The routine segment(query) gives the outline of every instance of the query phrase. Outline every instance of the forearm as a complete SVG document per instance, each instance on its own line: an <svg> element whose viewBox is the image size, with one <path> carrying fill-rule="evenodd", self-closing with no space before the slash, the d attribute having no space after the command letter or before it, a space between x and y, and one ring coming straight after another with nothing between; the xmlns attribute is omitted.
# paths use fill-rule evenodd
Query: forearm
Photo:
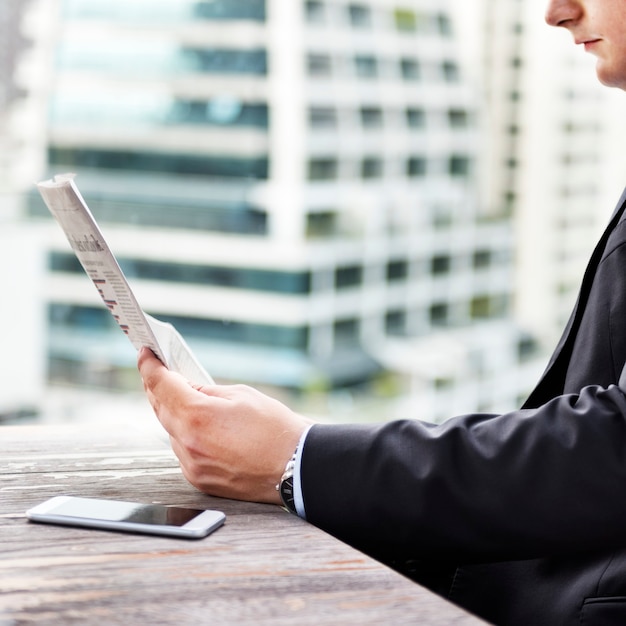
<svg viewBox="0 0 626 626"><path fill-rule="evenodd" d="M563 396L539 408L497 416L471 415L455 418L436 428L416 421L394 422L380 426L314 426L308 434L302 457L302 487L308 521L353 544L409 552L416 558L430 557L473 560L525 558L568 551L626 543L626 400L619 388L588 387L578 396Z"/></svg>

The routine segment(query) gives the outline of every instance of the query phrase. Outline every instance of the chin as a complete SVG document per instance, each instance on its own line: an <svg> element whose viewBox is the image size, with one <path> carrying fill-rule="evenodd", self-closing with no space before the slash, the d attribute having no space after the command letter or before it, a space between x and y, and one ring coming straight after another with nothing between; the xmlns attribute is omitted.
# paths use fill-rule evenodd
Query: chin
<svg viewBox="0 0 626 626"><path fill-rule="evenodd" d="M622 71L611 71L611 69L603 65L601 61L598 61L596 68L597 79L604 85L608 87L626 90L626 68Z"/></svg>
<svg viewBox="0 0 626 626"><path fill-rule="evenodd" d="M626 91L626 80L605 79L598 74L598 78L601 84L607 87L611 88L620 89Z"/></svg>

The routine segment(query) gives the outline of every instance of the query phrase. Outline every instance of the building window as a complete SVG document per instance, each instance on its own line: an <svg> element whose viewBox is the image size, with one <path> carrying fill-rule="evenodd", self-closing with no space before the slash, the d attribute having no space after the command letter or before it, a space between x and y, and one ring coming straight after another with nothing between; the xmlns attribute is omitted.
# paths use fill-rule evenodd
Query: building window
<svg viewBox="0 0 626 626"><path fill-rule="evenodd" d="M504 295L491 296L487 295L473 297L470 303L470 315L472 319L477 320L496 317L499 317L505 314L508 306L508 298Z"/></svg>
<svg viewBox="0 0 626 626"><path fill-rule="evenodd" d="M418 108L407 108L405 112L406 122L407 126L411 128L424 128L426 120L425 110Z"/></svg>
<svg viewBox="0 0 626 626"><path fill-rule="evenodd" d="M353 318L340 320L334 323L334 339L336 347L353 347L359 345L359 339L360 325L358 320Z"/></svg>
<svg viewBox="0 0 626 626"><path fill-rule="evenodd" d="M54 166L64 166L72 168L88 168L133 171L142 171L198 175L212 177L267 179L269 165L267 157L236 158L231 156L170 154L154 152L144 152L70 148L51 147L48 152L48 162Z"/></svg>
<svg viewBox="0 0 626 626"><path fill-rule="evenodd" d="M469 177L471 161L469 157L464 155L453 155L449 158L448 169L450 176L457 178L462 178Z"/></svg>
<svg viewBox="0 0 626 626"><path fill-rule="evenodd" d="M115 323L112 317L106 309L102 307L93 307L72 305L56 303L52 303L48 305L48 320L52 327L62 327L89 330L89 331L104 330L115 327Z"/></svg>
<svg viewBox="0 0 626 626"><path fill-rule="evenodd" d="M382 177L383 171L383 163L382 159L375 157L367 157L362 160L361 165L361 177L364 179L377 179Z"/></svg>
<svg viewBox="0 0 626 626"><path fill-rule="evenodd" d="M489 267L492 263L492 251L484 249L486 250L477 250L473 253L472 262L474 269L483 269Z"/></svg>
<svg viewBox="0 0 626 626"><path fill-rule="evenodd" d="M266 14L265 0L220 0L216 1L199 0L194 3L194 14L201 18L217 20L234 19L250 19L264 21Z"/></svg>
<svg viewBox="0 0 626 626"><path fill-rule="evenodd" d="M448 109L448 123L451 128L464 128L468 126L468 120L469 116L467 111L463 109Z"/></svg>
<svg viewBox="0 0 626 626"><path fill-rule="evenodd" d="M248 267L236 267L201 265L133 258L119 257L119 263L126 276L133 279L187 284L209 285L239 289L280 293L285 294L305 294L311 291L311 272L291 272L259 269ZM82 267L75 259L75 255L54 252L49 255L48 265L51 271L65 273L83 273Z"/></svg>
<svg viewBox="0 0 626 626"><path fill-rule="evenodd" d="M491 303L489 296L478 296L473 298L472 299L470 305L470 314L472 319L484 319L490 317Z"/></svg>
<svg viewBox="0 0 626 626"><path fill-rule="evenodd" d="M178 125L240 127L267 129L269 124L269 111L266 103L244 102L235 96L217 95L208 100L180 98L174 99L164 94L160 97L153 95L148 101L138 100L134 94L117 94L108 97L98 94L87 94L79 99L59 93L52 99L50 109L50 119L53 125L61 125L75 127L97 125L99 129L110 128L122 129L130 127L134 129Z"/></svg>
<svg viewBox="0 0 626 626"><path fill-rule="evenodd" d="M89 205L102 223L129 224L135 227L139 224L149 224L154 227L178 230L210 231L250 236L262 236L267 234L269 221L266 211L246 202L233 200L204 199L164 197L158 193L134 196L130 193L111 192L89 193ZM28 214L34 216L50 215L39 199L31 193L28 197Z"/></svg>
<svg viewBox="0 0 626 626"><path fill-rule="evenodd" d="M407 160L406 169L406 173L409 178L421 178L425 176L427 171L427 161L425 157L419 156L412 156Z"/></svg>
<svg viewBox="0 0 626 626"><path fill-rule="evenodd" d="M357 55L354 59L356 75L360 78L375 78L378 74L378 61L373 55Z"/></svg>
<svg viewBox="0 0 626 626"><path fill-rule="evenodd" d="M334 129L337 125L337 112L335 108L331 107L311 107L309 110L309 124L311 128L321 129L323 128Z"/></svg>
<svg viewBox="0 0 626 626"><path fill-rule="evenodd" d="M418 20L416 13L409 9L398 8L394 10L394 22L397 30L401 32L416 32Z"/></svg>
<svg viewBox="0 0 626 626"><path fill-rule="evenodd" d="M537 341L532 335L524 334L519 338L517 346L518 359L521 363L527 361L538 353L539 346Z"/></svg>
<svg viewBox="0 0 626 626"><path fill-rule="evenodd" d="M306 19L308 23L316 24L320 24L324 23L325 19L325 7L324 2L317 0L307 0L304 5L305 7L305 13Z"/></svg>
<svg viewBox="0 0 626 626"><path fill-rule="evenodd" d="M309 76L316 77L329 77L332 73L332 63L330 55L326 54L311 53L307 55L307 71Z"/></svg>
<svg viewBox="0 0 626 626"><path fill-rule="evenodd" d="M431 275L438 275L449 274L451 267L451 259L449 255L436 255L431 260Z"/></svg>
<svg viewBox="0 0 626 626"><path fill-rule="evenodd" d="M447 303L436 303L431 305L429 309L429 314L430 322L432 326L447 326L449 319L449 307Z"/></svg>
<svg viewBox="0 0 626 626"><path fill-rule="evenodd" d="M386 313L385 318L385 330L388 335L397 336L402 336L406 334L407 324L407 315L405 310L394 310Z"/></svg>
<svg viewBox="0 0 626 626"><path fill-rule="evenodd" d="M193 48L184 48L180 51L182 68L194 72L216 74L252 74L263 75L267 74L267 54L265 50L240 50Z"/></svg>
<svg viewBox="0 0 626 626"><path fill-rule="evenodd" d="M324 211L322 212L308 213L306 219L306 236L311 239L331 237L338 233L338 214L334 211Z"/></svg>
<svg viewBox="0 0 626 626"><path fill-rule="evenodd" d="M454 379L447 377L436 377L433 381L433 386L436 391L441 392L448 391L454 387Z"/></svg>
<svg viewBox="0 0 626 626"><path fill-rule="evenodd" d="M460 73L458 65L452 61L444 61L441 66L442 74L446 82L454 83L459 81L460 77Z"/></svg>
<svg viewBox="0 0 626 626"><path fill-rule="evenodd" d="M267 75L267 51L261 48L252 49L218 48L194 46L165 46L146 40L140 42L131 39L119 38L113 48L106 42L83 40L66 40L57 47L57 68L91 72L100 75L113 74L119 77L137 76L162 79L166 76L177 76L189 74L246 75Z"/></svg>
<svg viewBox="0 0 626 626"><path fill-rule="evenodd" d="M398 281L405 280L408 275L408 262L405 260L395 260L387 263L386 272L386 278L388 282Z"/></svg>
<svg viewBox="0 0 626 626"><path fill-rule="evenodd" d="M338 161L334 158L318 158L309 160L308 171L308 178L313 181L328 180L334 180L337 178L338 170Z"/></svg>
<svg viewBox="0 0 626 626"><path fill-rule="evenodd" d="M517 202L517 192L510 190L504 192L502 197L503 207L502 206L505 215L511 215Z"/></svg>
<svg viewBox="0 0 626 626"><path fill-rule="evenodd" d="M128 23L141 22L142 25L181 22L200 19L209 20L241 20L264 21L266 17L266 0L179 0L175 2L155 2L137 3L130 3L126 0L75 0L63 4L67 17L74 19L106 20L113 19L119 22ZM143 9L142 4L149 5L148 9Z"/></svg>
<svg viewBox="0 0 626 626"><path fill-rule="evenodd" d="M167 115L167 124L180 124L184 123L191 124L225 126L244 126L264 128L268 128L268 108L266 104L244 104L235 99L217 97L207 101L179 100L173 104Z"/></svg>
<svg viewBox="0 0 626 626"><path fill-rule="evenodd" d="M445 37L449 37L453 34L453 30L451 21L448 15L443 13L439 13L436 17L437 26L439 34Z"/></svg>
<svg viewBox="0 0 626 626"><path fill-rule="evenodd" d="M407 81L415 81L419 80L420 76L420 67L418 61L414 59L404 58L400 60L400 66L402 78Z"/></svg>
<svg viewBox="0 0 626 626"><path fill-rule="evenodd" d="M53 272L70 273L81 273L84 271L77 257L73 254L68 254L55 252L51 252L48 256L48 269Z"/></svg>
<svg viewBox="0 0 626 626"><path fill-rule="evenodd" d="M371 10L369 6L358 4L349 4L348 9L349 17L351 25L356 28L367 28L371 26Z"/></svg>
<svg viewBox="0 0 626 626"><path fill-rule="evenodd" d="M172 323L183 336L202 340L207 339L249 345L255 345L300 350L306 350L308 343L308 328L303 326L290 327L265 324L258 324L239 322L231 320L220 320L167 315L159 314L158 318L163 321Z"/></svg>
<svg viewBox="0 0 626 626"><path fill-rule="evenodd" d="M363 268L359 265L348 266L340 267L335 270L335 289L341 289L355 287L362 285L363 273Z"/></svg>
<svg viewBox="0 0 626 626"><path fill-rule="evenodd" d="M361 107L360 111L361 125L365 128L381 128L383 124L383 113L381 108L377 107Z"/></svg>

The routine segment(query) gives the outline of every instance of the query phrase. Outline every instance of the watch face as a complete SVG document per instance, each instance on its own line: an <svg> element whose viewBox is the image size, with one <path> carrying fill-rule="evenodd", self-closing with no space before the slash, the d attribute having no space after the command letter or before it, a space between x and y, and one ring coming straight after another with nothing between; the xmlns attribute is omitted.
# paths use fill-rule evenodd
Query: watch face
<svg viewBox="0 0 626 626"><path fill-rule="evenodd" d="M282 501L284 505L290 512L295 513L294 491L293 486L293 476L289 476L281 482L279 491Z"/></svg>

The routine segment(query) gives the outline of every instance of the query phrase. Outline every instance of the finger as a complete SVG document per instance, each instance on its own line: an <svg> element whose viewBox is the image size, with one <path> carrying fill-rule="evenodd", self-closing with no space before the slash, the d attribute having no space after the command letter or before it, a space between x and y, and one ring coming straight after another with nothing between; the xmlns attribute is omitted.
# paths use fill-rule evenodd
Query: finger
<svg viewBox="0 0 626 626"><path fill-rule="evenodd" d="M160 385L172 375L185 382L185 386L192 389L207 395L211 395L212 386L193 384L177 373L171 372L153 352L148 347L141 347L138 353L138 366L146 391L153 392L156 386Z"/></svg>
<svg viewBox="0 0 626 626"><path fill-rule="evenodd" d="M146 390L154 392L159 387L159 395L163 395L176 392L176 389L184 389L188 390L190 387L186 380L181 376L168 370L166 366L147 348L141 348L138 358L138 367Z"/></svg>
<svg viewBox="0 0 626 626"><path fill-rule="evenodd" d="M165 367L163 364L149 348L144 346L139 349L137 359L138 368L143 378L151 371L159 367Z"/></svg>
<svg viewBox="0 0 626 626"><path fill-rule="evenodd" d="M184 427L176 418L177 413L185 414L185 407L193 403L194 397L198 392L194 390L185 378L174 372L169 371L153 353L146 349L141 349L138 359L138 365L147 395L157 417L168 433L175 435L177 425Z"/></svg>

